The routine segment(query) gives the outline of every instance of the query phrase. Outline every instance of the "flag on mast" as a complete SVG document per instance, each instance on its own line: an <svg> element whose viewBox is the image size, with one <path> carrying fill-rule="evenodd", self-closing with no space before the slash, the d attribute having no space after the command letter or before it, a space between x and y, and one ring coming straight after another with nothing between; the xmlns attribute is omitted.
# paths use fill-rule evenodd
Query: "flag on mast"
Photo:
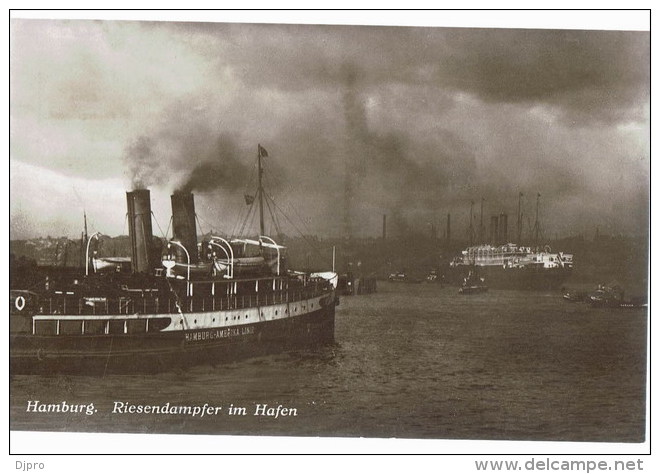
<svg viewBox="0 0 660 474"><path fill-rule="evenodd" d="M258 145L258 151L259 157L268 157L268 153L266 149L264 148L259 144Z"/></svg>

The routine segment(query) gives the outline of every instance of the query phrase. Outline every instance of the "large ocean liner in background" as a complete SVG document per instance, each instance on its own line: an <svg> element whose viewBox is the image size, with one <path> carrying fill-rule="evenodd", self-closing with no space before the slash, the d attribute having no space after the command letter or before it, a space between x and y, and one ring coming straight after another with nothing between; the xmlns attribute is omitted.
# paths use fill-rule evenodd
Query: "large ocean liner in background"
<svg viewBox="0 0 660 474"><path fill-rule="evenodd" d="M510 243L501 245L492 245L488 244L469 247L450 263L451 269L458 273L459 278L466 277L471 270L484 279L491 288L526 289L558 289L571 274L573 265L573 255L560 252L552 252L549 247L541 248L525 247Z"/></svg>
<svg viewBox="0 0 660 474"><path fill-rule="evenodd" d="M259 182L255 202L259 205L261 235L253 239L207 236L198 241L193 193L177 192L171 196L173 238L158 249L152 233L152 216L149 189L127 191L127 212L132 253L128 273L123 259L95 259L85 254L85 271L79 275L66 274L60 278L47 278L36 287L10 289L10 374L46 373L88 374L157 372L197 364L217 364L242 358L333 343L337 276L333 272L315 273L296 272L286 268L286 248L263 234L263 201L266 197L261 184L261 158L268 153L258 146ZM87 251L98 233L87 239Z"/></svg>
<svg viewBox="0 0 660 474"><path fill-rule="evenodd" d="M460 281L472 273L483 279L489 287L507 289L558 289L571 274L573 269L573 255L562 252L555 252L548 246L528 246L508 242L507 214L491 216L489 243L469 246L449 263L450 273L455 281ZM538 204L540 195L537 195L537 216L532 240L539 242ZM519 202L518 239L521 239L521 216Z"/></svg>

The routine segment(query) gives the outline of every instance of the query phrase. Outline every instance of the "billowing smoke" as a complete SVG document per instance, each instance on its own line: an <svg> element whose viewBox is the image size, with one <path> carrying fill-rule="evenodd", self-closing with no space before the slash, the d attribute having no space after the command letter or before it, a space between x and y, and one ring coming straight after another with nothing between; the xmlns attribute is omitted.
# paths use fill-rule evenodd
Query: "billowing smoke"
<svg viewBox="0 0 660 474"><path fill-rule="evenodd" d="M201 157L202 161L195 165L195 158L200 159L200 157L190 157L189 162L194 166L182 184L177 190L181 192L194 192L203 193L218 190L234 191L244 188L249 177L249 168L246 162L240 160L237 154L236 148L231 137L224 135L210 140L215 142L215 146L209 149L206 156Z"/></svg>
<svg viewBox="0 0 660 474"><path fill-rule="evenodd" d="M198 212L214 224L228 221L245 208L244 194L254 194L257 142L269 150L265 165L266 188L293 220L306 219L300 229L308 234L369 236L380 235L382 214L387 214L392 236L422 229L452 213L452 236L465 237L471 201L485 200L484 216L504 212L516 216L518 192L524 192L523 214L534 219L536 193L541 192L540 218L547 227L565 234L610 227L609 232L646 232L648 225L650 150L649 141L650 33L641 31L543 30L214 23L30 20L12 19L12 37L12 173L24 163L22 179L12 177L12 219L19 214L45 215L39 190L49 188L49 197L69 186L50 187L60 174L74 179L108 180L109 190L120 169L127 172L131 188L154 187L154 196L180 188L197 192ZM52 216L35 226L56 232L61 218L73 229L73 217L60 214L71 198L63 195L59 201L51 197Z"/></svg>
<svg viewBox="0 0 660 474"><path fill-rule="evenodd" d="M234 190L241 188L247 179L247 172L245 166L241 164L233 163L229 163L228 160L223 160L219 157L218 161L214 162L203 162L196 166L191 172L186 181L177 191L182 192L199 192L203 193L219 189Z"/></svg>
<svg viewBox="0 0 660 474"><path fill-rule="evenodd" d="M596 167L601 175L619 180L596 162L594 157L612 154L608 139L594 128L582 133L604 140L577 140L574 130L563 122L569 112L560 114L552 98L540 97L543 87L517 99L503 77L495 84L482 81L481 61L493 69L524 68L516 56L499 54L516 44L509 33L486 32L476 45L486 53L468 63L457 62L451 48L461 51L478 34L446 30L358 29L339 32L302 28L252 26L240 28L280 31L283 43L271 44L271 53L290 43L305 52L283 57L296 63L295 75L275 61L245 35L240 36L248 44L223 43L223 57L217 64L221 82L217 91L207 89L181 98L167 107L152 128L128 146L126 154L134 185L162 184L176 190L195 192L200 200L218 191L223 198L208 202L209 218L220 221L231 219L230 204L242 204L243 194L254 194L256 143L261 142L272 154L265 163L268 189L290 217L306 219L305 233L353 236L379 235L381 215L388 215L389 233L394 237L440 225L451 212L453 235L463 239L467 234L470 204L485 198L484 217L503 212L516 219L518 192L523 192L524 225L534 218L536 192L542 193L541 219L565 226L563 232L576 223L583 227L581 200L600 202L603 192L600 181L587 175L586 170ZM429 42L438 45L414 54L405 47L392 46L390 61L375 61L366 49L334 48L322 40L324 33L341 42L362 38L375 50L390 34L399 35L397 45ZM532 71L542 70L545 47L541 40L537 46L524 48L525 58L534 58ZM604 214L620 214L600 207L587 213L595 222ZM569 41L562 32L549 34L559 45ZM627 174L621 179L626 189L634 188ZM629 152L621 145L615 155L624 156ZM535 81L544 84L543 75L535 71ZM456 34L455 44L444 40ZM478 205L472 222L480 216ZM580 155L580 161L565 158ZM215 212L220 203L227 207ZM224 84L231 94L220 89Z"/></svg>
<svg viewBox="0 0 660 474"><path fill-rule="evenodd" d="M124 158L130 172L131 188L133 190L146 188L160 181L161 170L157 152L155 149L155 142L151 137L141 136L137 138L126 147Z"/></svg>
<svg viewBox="0 0 660 474"><path fill-rule="evenodd" d="M217 190L235 191L245 186L252 161L247 159L237 147L234 138L230 135L214 129L213 124L218 122L213 111L201 109L193 104L175 103L168 108L158 126L133 140L125 149L124 159L130 173L131 185L133 189L144 188L155 185L162 185L176 191L207 193Z"/></svg>

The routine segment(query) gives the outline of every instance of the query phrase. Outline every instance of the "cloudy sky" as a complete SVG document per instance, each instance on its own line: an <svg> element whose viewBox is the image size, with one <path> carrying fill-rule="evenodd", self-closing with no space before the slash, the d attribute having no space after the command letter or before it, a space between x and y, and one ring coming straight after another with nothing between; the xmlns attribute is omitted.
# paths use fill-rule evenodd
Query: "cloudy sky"
<svg viewBox="0 0 660 474"><path fill-rule="evenodd" d="M638 234L646 233L649 195L650 36L648 32L208 23L12 19L10 26L10 238L81 234L83 208L93 229L109 235L126 234L125 191L137 187L151 188L156 233L165 232L170 218L169 193L187 187L197 195L197 211L203 228L232 234L246 209L242 194L254 192L254 166L258 142L269 151L265 164L269 192L287 217L279 217L284 232L338 236L348 231L357 236L380 236L382 215L387 213L390 233L426 232L431 222L443 228L447 213L451 213L453 235L465 235L472 199L478 219L480 198L485 198L485 216L506 211L514 223L520 191L523 195L524 221L533 220L536 195L541 193L541 218L546 236L600 232Z"/></svg>

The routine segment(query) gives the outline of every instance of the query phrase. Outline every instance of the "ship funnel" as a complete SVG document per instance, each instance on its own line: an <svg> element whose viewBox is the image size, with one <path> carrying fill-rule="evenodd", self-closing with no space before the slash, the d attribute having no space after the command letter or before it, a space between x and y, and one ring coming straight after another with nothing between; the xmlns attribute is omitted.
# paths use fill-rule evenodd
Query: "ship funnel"
<svg viewBox="0 0 660 474"><path fill-rule="evenodd" d="M126 193L127 203L127 209L131 247L132 271L135 273L150 273L155 266L154 259L152 226L150 196L150 192L147 188L131 191Z"/></svg>
<svg viewBox="0 0 660 474"><path fill-rule="evenodd" d="M194 194L186 192L175 192L171 197L172 215L173 235L175 240L179 240L188 252L191 264L198 263L198 256L196 226L196 218L194 200ZM187 258L185 255L180 255L181 261L186 262Z"/></svg>

